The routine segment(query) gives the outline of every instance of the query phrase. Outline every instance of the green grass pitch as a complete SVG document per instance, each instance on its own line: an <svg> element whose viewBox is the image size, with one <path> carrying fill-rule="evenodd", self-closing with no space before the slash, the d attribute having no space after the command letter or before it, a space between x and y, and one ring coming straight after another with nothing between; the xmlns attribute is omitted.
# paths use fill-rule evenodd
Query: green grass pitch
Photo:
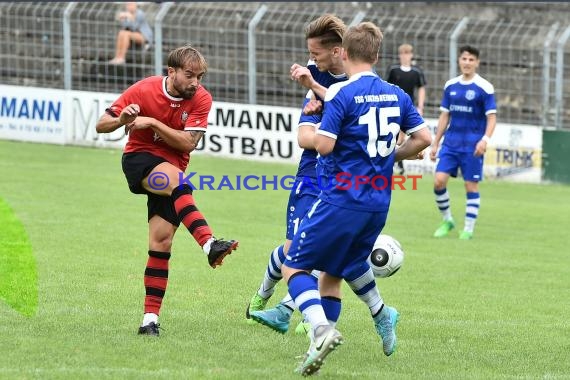
<svg viewBox="0 0 570 380"><path fill-rule="evenodd" d="M0 309L0 379L292 379L296 358L308 348L307 338L289 333L282 336L261 326L245 324L243 311L263 276L269 252L284 238L287 191L195 191L196 202L219 237L240 239L240 248L214 271L187 231L180 229L174 242L170 279L160 321L164 329L158 340L135 335L141 321L144 292L142 280L147 254L146 197L130 194L120 168L121 151L7 142L0 140L0 229L0 272L23 271L20 277L10 272L11 283L2 278ZM427 176L418 183L418 191L395 191L386 231L401 241L406 254L402 269L393 277L377 281L385 301L399 310L398 349L392 357L385 358L366 307L344 286L343 310L338 326L345 337L346 343L328 357L319 379L569 379L570 375L570 254L569 242L570 187L533 185L488 181L481 184L482 204L474 241L459 241L456 234L438 241L430 236L440 221L432 194L432 178ZM296 166L236 161L196 155L189 170L211 175L293 175ZM461 229L465 202L462 181L450 181L453 213ZM34 260L20 267L11 255L24 255L29 246ZM275 304L286 291L282 283L270 304ZM293 319L292 330L300 318L298 312ZM12 300L23 299L19 308Z"/></svg>

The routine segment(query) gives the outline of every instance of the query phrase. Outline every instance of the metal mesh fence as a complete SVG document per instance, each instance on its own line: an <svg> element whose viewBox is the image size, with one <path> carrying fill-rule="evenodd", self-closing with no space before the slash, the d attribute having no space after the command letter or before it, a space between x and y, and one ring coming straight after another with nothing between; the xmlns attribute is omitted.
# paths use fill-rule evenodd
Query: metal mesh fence
<svg viewBox="0 0 570 380"><path fill-rule="evenodd" d="M260 104L287 106L300 106L307 91L289 77L289 69L293 63L306 64L309 58L304 35L304 29L307 24L324 13L334 13L348 24L357 12L357 8L353 6L347 7L342 7L337 4L328 4L325 8L320 4L311 3L307 4L297 3L288 5L284 15L283 7L270 7L257 27L257 48L256 53L258 73L257 87L257 99Z"/></svg>
<svg viewBox="0 0 570 380"><path fill-rule="evenodd" d="M2 3L0 7L0 73L1 83L17 85L35 86L59 88L63 88L63 69L62 20L65 3L43 3Z"/></svg>
<svg viewBox="0 0 570 380"><path fill-rule="evenodd" d="M384 32L384 39L378 71L381 75L386 75L387 70L391 65L399 63L398 54L398 47L404 43L410 43L414 48L414 63L423 70L427 81L424 117L437 117L444 83L449 79L449 34L456 24L457 20L447 18L443 16L432 18L428 18L416 16L408 17L391 17L380 11L372 12L369 20L381 26Z"/></svg>
<svg viewBox="0 0 570 380"><path fill-rule="evenodd" d="M499 121L505 122L570 128L570 38L565 40L565 32L570 36L570 6L566 4L541 5L537 3L491 5L487 3L478 4L317 2L305 3L211 3L199 2L177 3L138 3L160 41L129 48L126 65L113 65L108 62L114 56L116 35L119 29L116 13L125 5L120 3L47 3L16 2L0 4L0 83L55 88L68 88L91 91L120 92L139 79L162 71L169 51L178 46L189 43L201 50L208 60L209 70L203 82L217 101L247 103L254 99L259 104L297 107L306 91L288 77L289 66L294 62L305 63L308 58L303 29L307 23L325 13L335 13L348 24L356 20L373 21L383 29L384 40L377 72L383 77L389 65L398 62L397 49L401 43L413 44L415 63L424 70L428 84L424 116L437 117L444 83L450 78L450 37L465 15L470 19L458 36L457 45L469 44L481 49L480 74L495 85ZM69 42L67 46L64 32L66 21L69 28ZM252 55L249 50L253 41L256 46ZM254 21L259 22L249 33ZM255 76L250 76L253 67Z"/></svg>
<svg viewBox="0 0 570 380"><path fill-rule="evenodd" d="M124 8L124 4L104 3L76 3L76 7L72 10L70 19L71 41L71 54L73 66L72 75L73 88L92 91L115 92L122 92L126 87L142 78L153 74L154 61L152 52L148 47L132 44L128 50L125 65L117 65L109 64L109 60L114 57L116 35L120 28L117 18L117 13ZM158 7L156 4L143 4L139 7L145 12L147 21L152 25L154 17Z"/></svg>
<svg viewBox="0 0 570 380"><path fill-rule="evenodd" d="M208 61L209 67L203 82L216 100L242 103L247 102L248 87L248 25L259 4L245 3L212 3L206 5L202 3L185 3L175 5L164 19L164 41L163 54L165 58L171 49L186 44L191 44L202 52Z"/></svg>
<svg viewBox="0 0 570 380"><path fill-rule="evenodd" d="M543 52L544 36L548 33L549 25L530 25L523 23L511 23L470 20L459 39L459 45L468 44L475 46L481 51L479 73L494 85L500 118L537 125L541 124L542 114L542 98Z"/></svg>

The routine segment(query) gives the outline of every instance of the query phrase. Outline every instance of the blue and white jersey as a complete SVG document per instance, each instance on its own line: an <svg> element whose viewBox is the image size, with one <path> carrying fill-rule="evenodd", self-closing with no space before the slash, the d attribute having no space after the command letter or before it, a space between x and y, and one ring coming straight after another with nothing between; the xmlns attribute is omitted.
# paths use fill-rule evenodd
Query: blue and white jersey
<svg viewBox="0 0 570 380"><path fill-rule="evenodd" d="M445 137L442 145L453 151L460 152L474 152L477 143L483 136L485 132L487 123L487 115L496 113L496 108L493 85L482 77L476 74L472 80L466 82L462 80L462 76L454 78L446 82L442 100L440 110L444 112L449 112L450 116L449 127L445 133Z"/></svg>
<svg viewBox="0 0 570 380"><path fill-rule="evenodd" d="M310 149L305 149L302 154L297 173L297 177L305 177L316 178L317 151ZM317 69L317 67L313 61L308 61L307 66L316 82L326 88L335 83L345 81L349 78L344 74L336 75L329 72L322 72ZM322 114L316 115L306 115L301 113L298 126L306 125L310 125L316 128L319 126L321 122ZM306 106L307 103L314 97L319 100L324 101L310 90L309 90L303 102L302 109Z"/></svg>
<svg viewBox="0 0 570 380"><path fill-rule="evenodd" d="M391 180L397 136L400 130L410 134L426 126L423 119L417 112L409 96L400 88L384 81L372 72L364 72L352 76L348 81L331 85L326 93L324 113L321 125L317 133L337 140L333 151L319 160L319 174L333 180L334 186L327 186L322 191L319 198L329 203L346 208L372 212L388 210L391 197ZM366 176L373 184L357 185L356 176ZM384 179L389 182L384 187Z"/></svg>

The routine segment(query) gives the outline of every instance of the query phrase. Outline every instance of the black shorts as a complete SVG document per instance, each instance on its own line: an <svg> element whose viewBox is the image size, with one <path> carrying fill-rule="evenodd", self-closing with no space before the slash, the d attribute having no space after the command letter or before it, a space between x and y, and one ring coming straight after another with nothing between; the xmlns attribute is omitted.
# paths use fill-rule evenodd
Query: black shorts
<svg viewBox="0 0 570 380"><path fill-rule="evenodd" d="M122 168L128 183L130 191L135 194L147 194L148 221L152 216L157 215L164 219L176 227L180 226L180 221L175 210L173 201L171 197L154 194L149 192L142 186L142 182L151 172L156 166L164 162L169 162L165 159L145 152L135 152L131 153L124 153L122 157Z"/></svg>

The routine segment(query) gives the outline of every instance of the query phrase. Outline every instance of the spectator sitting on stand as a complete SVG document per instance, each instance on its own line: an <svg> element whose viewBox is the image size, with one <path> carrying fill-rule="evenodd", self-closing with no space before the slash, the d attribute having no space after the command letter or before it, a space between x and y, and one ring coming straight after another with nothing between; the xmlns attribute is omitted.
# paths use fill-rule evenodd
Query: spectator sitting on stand
<svg viewBox="0 0 570 380"><path fill-rule="evenodd" d="M111 64L124 64L126 60L126 54L131 42L140 46L144 46L150 44L153 37L153 33L152 29L146 20L144 11L138 8L136 2L127 2L125 5L125 11L119 12L117 18L121 25L121 30L118 32L116 40L116 50L114 58L108 62Z"/></svg>

